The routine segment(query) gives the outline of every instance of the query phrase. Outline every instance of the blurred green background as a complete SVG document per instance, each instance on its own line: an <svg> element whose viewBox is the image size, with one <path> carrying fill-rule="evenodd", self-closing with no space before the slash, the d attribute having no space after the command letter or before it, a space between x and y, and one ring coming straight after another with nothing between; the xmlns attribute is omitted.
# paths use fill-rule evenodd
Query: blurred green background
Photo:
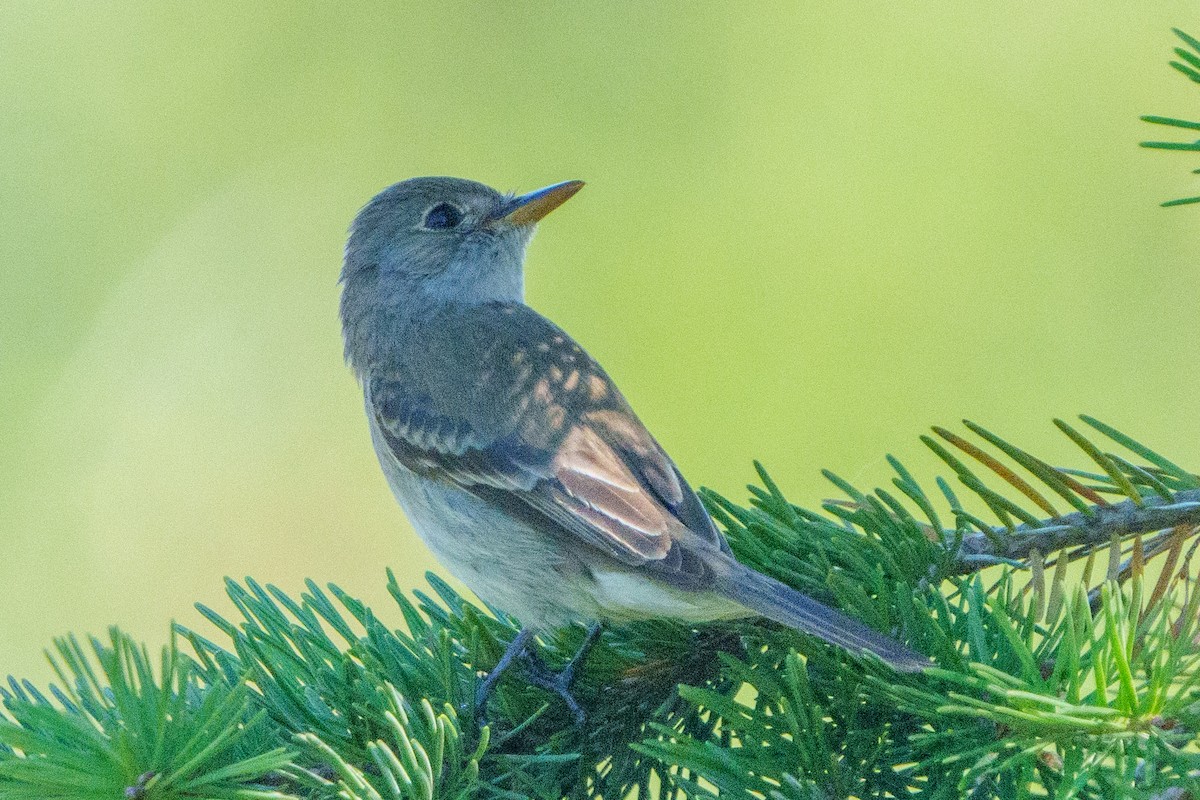
<svg viewBox="0 0 1200 800"><path fill-rule="evenodd" d="M1192 467L1199 463L1200 210L1157 208L1158 201L1196 193L1192 157L1139 150L1137 141L1173 135L1137 121L1144 112L1195 118L1199 92L1167 67L1174 25L1200 33L1195 3L918 4L910 13L868 2L750 3L69 3L8 1L0 24L0 420L0 672L46 678L40 651L52 635L119 624L157 644L173 619L201 625L193 601L223 607L221 577L251 575L295 591L305 577L334 582L384 607L384 566L412 587L432 563L393 503L370 450L358 389L342 362L336 282L346 227L358 208L384 185L417 174L454 174L515 191L580 177L589 187L547 221L530 251L529 301L577 336L606 366L690 479L741 499L758 457L797 501L813 504L832 492L817 474L825 466L866 485L886 480L885 451L931 469L915 436L929 425L970 417L1052 457L1068 453L1047 420L1084 411L1116 424Z"/></svg>

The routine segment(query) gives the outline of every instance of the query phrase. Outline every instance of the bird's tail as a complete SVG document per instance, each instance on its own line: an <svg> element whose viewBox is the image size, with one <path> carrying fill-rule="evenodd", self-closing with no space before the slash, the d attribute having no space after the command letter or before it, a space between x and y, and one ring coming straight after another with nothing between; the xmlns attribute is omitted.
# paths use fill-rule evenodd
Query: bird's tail
<svg viewBox="0 0 1200 800"><path fill-rule="evenodd" d="M770 577L734 562L731 571L720 580L718 591L758 614L858 654L868 651L878 656L898 671L916 672L932 665L928 659L859 621L821 603Z"/></svg>

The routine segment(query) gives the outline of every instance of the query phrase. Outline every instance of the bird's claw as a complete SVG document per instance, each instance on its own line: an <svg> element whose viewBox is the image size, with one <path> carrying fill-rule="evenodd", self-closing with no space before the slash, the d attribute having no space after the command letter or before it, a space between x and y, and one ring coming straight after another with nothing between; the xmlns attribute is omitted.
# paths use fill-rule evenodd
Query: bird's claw
<svg viewBox="0 0 1200 800"><path fill-rule="evenodd" d="M598 639L602 627L598 624L594 624L588 631L583 643L567 665L557 673L549 669L537 654L531 651L526 651L523 656L527 664L529 680L531 684L555 693L562 699L575 718L577 725L583 725L586 720L586 713L575 698L572 690L579 669Z"/></svg>
<svg viewBox="0 0 1200 800"><path fill-rule="evenodd" d="M572 668L574 661L561 671L556 673L548 668L537 656L527 653L524 660L527 664L529 682L535 686L555 693L562 699L575 718L577 724L582 725L586 720L586 714L572 693L575 672Z"/></svg>
<svg viewBox="0 0 1200 800"><path fill-rule="evenodd" d="M522 629L510 643L494 668L490 671L477 688L475 696L474 717L478 727L486 724L487 706L499 680L515 659L525 652L534 632L530 629Z"/></svg>
<svg viewBox="0 0 1200 800"><path fill-rule="evenodd" d="M572 691L579 669L599 637L602 628L598 623L589 629L582 645L565 667L557 673L551 670L537 654L527 646L533 633L528 630L522 631L511 643L500 660L478 686L475 696L474 717L478 725L486 724L487 705L503 673L519 658L525 662L529 683L540 688L553 692L561 698L581 726L586 720L586 714L574 696Z"/></svg>

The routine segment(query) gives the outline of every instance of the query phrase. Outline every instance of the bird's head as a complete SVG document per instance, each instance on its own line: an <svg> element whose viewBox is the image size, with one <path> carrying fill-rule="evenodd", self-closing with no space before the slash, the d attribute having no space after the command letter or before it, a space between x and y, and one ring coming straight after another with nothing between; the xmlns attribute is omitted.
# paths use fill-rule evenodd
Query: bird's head
<svg viewBox="0 0 1200 800"><path fill-rule="evenodd" d="M341 311L348 356L353 363L370 359L385 319L409 320L454 304L475 304L492 301L522 302L524 252L538 222L582 188L582 181L567 181L522 195L503 194L481 183L450 177L419 177L400 182L380 192L362 209L352 225L341 276L343 286Z"/></svg>
<svg viewBox="0 0 1200 800"><path fill-rule="evenodd" d="M568 181L523 195L506 195L477 182L449 177L426 177L407 180L387 188L372 199L355 218L346 250L342 280L346 287L368 285L397 303L431 301L469 303L496 300L518 301L522 299L522 267L525 248L539 220L568 199L584 185L579 181Z"/></svg>

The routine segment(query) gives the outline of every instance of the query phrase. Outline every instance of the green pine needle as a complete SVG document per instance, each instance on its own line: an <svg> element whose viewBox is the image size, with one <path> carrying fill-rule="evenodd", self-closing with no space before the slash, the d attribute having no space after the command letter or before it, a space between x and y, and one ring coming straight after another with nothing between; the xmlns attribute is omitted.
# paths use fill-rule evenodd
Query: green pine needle
<svg viewBox="0 0 1200 800"><path fill-rule="evenodd" d="M889 488L869 491L827 472L838 498L812 510L795 503L762 464L747 505L702 492L740 560L844 610L931 656L938 666L918 675L901 675L790 630L751 618L692 627L662 620L610 627L587 659L574 691L588 718L581 727L558 697L530 684L521 664L504 676L486 712L473 706L479 675L493 667L518 630L514 620L473 605L432 574L428 592L407 592L388 574L394 608L372 609L341 588L308 582L298 597L249 579L226 584L235 612L229 619L202 607L210 632L177 631L193 652L185 657L173 641L158 660L115 630L106 643L65 638L55 645L56 685L45 690L10 679L0 722L0 800L62 797L229 800L454 798L671 797L957 797L1112 796L1112 787L1135 785L1142 796L1198 786L1200 576L1191 557L1200 520L1199 478L1128 435L1085 416L1100 440L1059 421L1087 469L1055 467L978 425L961 435L938 429L969 461L928 440L963 488L957 495L942 477L931 495L898 458L888 457L896 476ZM554 669L566 663L584 638L582 627L541 637L537 652ZM1110 500L1064 516L1045 517L1048 493ZM1092 563L1107 556L1109 581L1090 587ZM1140 586L1155 563L1167 570L1147 595ZM989 455L964 437L973 434L1001 454ZM1087 562L1081 578L1068 565L1081 557Z"/></svg>

